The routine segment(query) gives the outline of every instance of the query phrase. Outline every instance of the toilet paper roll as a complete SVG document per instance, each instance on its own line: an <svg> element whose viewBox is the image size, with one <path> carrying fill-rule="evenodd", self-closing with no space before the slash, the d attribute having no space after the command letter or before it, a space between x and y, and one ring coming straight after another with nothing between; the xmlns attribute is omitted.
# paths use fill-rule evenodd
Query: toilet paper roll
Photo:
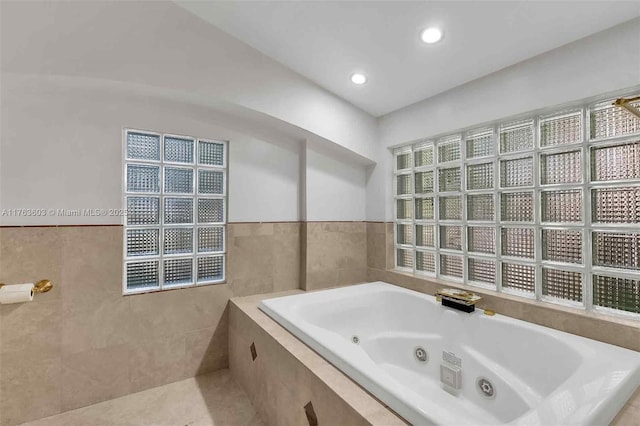
<svg viewBox="0 0 640 426"><path fill-rule="evenodd" d="M7 304L29 302L33 300L34 290L34 283L29 283L25 284L5 285L0 288L0 304Z"/></svg>

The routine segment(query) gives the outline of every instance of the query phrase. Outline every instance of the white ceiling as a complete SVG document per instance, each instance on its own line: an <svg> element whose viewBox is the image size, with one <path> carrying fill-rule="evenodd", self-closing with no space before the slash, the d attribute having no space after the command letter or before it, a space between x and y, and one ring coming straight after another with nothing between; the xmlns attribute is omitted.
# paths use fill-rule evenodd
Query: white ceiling
<svg viewBox="0 0 640 426"><path fill-rule="evenodd" d="M181 6L302 75L375 116L380 116L555 48L631 19L640 15L640 1L573 1L365 1L178 1ZM421 30L430 25L442 26L445 33L443 41L435 45L427 45L418 40ZM363 86L355 86L350 81L350 75L357 71L365 73L370 80Z"/></svg>

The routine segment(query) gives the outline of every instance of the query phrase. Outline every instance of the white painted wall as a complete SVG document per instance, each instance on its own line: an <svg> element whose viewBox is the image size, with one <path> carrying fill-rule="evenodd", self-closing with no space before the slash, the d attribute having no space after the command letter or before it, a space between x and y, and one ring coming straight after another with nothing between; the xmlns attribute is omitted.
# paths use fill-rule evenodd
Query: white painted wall
<svg viewBox="0 0 640 426"><path fill-rule="evenodd" d="M26 1L1 1L0 6L0 50L2 71L20 74L58 75L142 84L162 90L170 90L228 102L279 119L312 133L370 159L374 159L374 142L376 138L376 119L183 9L169 1L97 1L75 2Z"/></svg>
<svg viewBox="0 0 640 426"><path fill-rule="evenodd" d="M366 177L367 167L363 165L357 165L340 158L333 153L317 151L307 145L306 154L306 209L305 216L307 221L364 221L366 216Z"/></svg>
<svg viewBox="0 0 640 426"><path fill-rule="evenodd" d="M299 170L300 142L282 135L272 137L261 130L260 137L253 136L255 129L245 120L245 129L230 129L228 117L220 117L215 110L192 104L136 94L127 89L117 90L113 87L74 87L36 78L3 74L1 87L0 172L0 209L116 209L122 207L122 129L127 127L209 138L229 140L229 221L294 221L299 219ZM69 217L48 215L43 217L0 216L0 225L67 224L120 224L123 218L116 216Z"/></svg>
<svg viewBox="0 0 640 426"><path fill-rule="evenodd" d="M381 117L379 122L380 164L374 170L367 184L367 220L392 220L391 155L387 148L486 122L500 119L538 109L575 101L631 87L640 84L640 19L636 19L533 58L405 108ZM385 205L384 215L378 206Z"/></svg>
<svg viewBox="0 0 640 426"><path fill-rule="evenodd" d="M294 147L270 143L250 137L231 138L229 157L229 222L288 221L298 221L300 216L299 189L299 159L302 146L298 144Z"/></svg>
<svg viewBox="0 0 640 426"><path fill-rule="evenodd" d="M379 134L382 145L388 147L481 123L594 96L640 84L640 18L638 18L533 58L384 116L380 120Z"/></svg>

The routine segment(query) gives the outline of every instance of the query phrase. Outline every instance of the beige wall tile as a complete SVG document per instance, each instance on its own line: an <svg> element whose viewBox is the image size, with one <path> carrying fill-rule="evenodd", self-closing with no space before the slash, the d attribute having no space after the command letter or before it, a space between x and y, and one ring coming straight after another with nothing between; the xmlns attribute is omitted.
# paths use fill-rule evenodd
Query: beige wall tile
<svg viewBox="0 0 640 426"><path fill-rule="evenodd" d="M193 320L193 311L196 301L192 289L175 290L128 296L131 309L131 327L127 333L131 338L131 342L138 342L142 339L150 339L164 337L171 337L182 334L189 329L189 325Z"/></svg>
<svg viewBox="0 0 640 426"><path fill-rule="evenodd" d="M274 239L273 250L274 254L273 275L273 291L281 291L299 288L300 284L301 253L300 248L301 244L300 239L300 223L280 223L274 225Z"/></svg>
<svg viewBox="0 0 640 426"><path fill-rule="evenodd" d="M365 281L367 271L367 225L361 221L335 223L265 223L229 224L227 237L228 257L227 284L129 296L122 296L122 258L123 228L119 226L42 227L0 228L0 282L13 283L49 278L55 283L53 291L36 297L34 303L0 307L0 351L2 357L0 386L8 386L8 374L19 370L21 361L30 354L37 353L44 357L59 360L60 367L58 375L33 376L25 391L38 386L58 386L58 404L47 404L48 409L33 412L50 414L64 408L95 402L127 390L134 391L169 382L227 365L227 331L229 319L224 315L228 300L234 296L298 289L301 281L307 279L317 288ZM95 354L121 353L124 347L130 352L126 365L130 372L128 388L121 381L101 388L99 377L83 376L76 370L61 366L63 361ZM11 413L12 424L25 419L6 405L14 400L2 397L0 410ZM76 398L72 389L81 389L88 383L96 383L94 392L83 392ZM306 260L308 251L315 256L308 266ZM64 388L64 405L60 394Z"/></svg>
<svg viewBox="0 0 640 426"><path fill-rule="evenodd" d="M245 340L242 333L232 333L229 338L229 343L230 369L234 377L247 393L254 407L262 419L268 424L278 424L276 414L272 405L275 391L272 387L268 388L267 382L265 379L265 365L263 361L264 354L261 346L257 347L258 354L257 358L253 361L250 350L250 346L255 340L250 338Z"/></svg>
<svg viewBox="0 0 640 426"><path fill-rule="evenodd" d="M350 268L346 267L337 271L337 285L341 285L354 284L362 283L366 281L366 268L362 267Z"/></svg>
<svg viewBox="0 0 640 426"><path fill-rule="evenodd" d="M367 249L367 266L372 268L385 269L386 265L386 234L385 223L379 222L367 222L366 227Z"/></svg>
<svg viewBox="0 0 640 426"><path fill-rule="evenodd" d="M337 285L337 270L329 268L324 271L307 271L306 275L305 286L305 290L309 291L314 290L325 288L333 287Z"/></svg>
<svg viewBox="0 0 640 426"><path fill-rule="evenodd" d="M386 269L391 269L395 267L395 260L394 237L394 223L385 223L386 237Z"/></svg>
<svg viewBox="0 0 640 426"><path fill-rule="evenodd" d="M64 287L63 302L65 312L90 311L97 309L107 300L119 300L122 296L122 272L123 228L114 226L96 227L60 227L60 236L62 252L61 260L62 272L60 286Z"/></svg>
<svg viewBox="0 0 640 426"><path fill-rule="evenodd" d="M131 389L129 366L129 346L123 344L100 349L95 349L63 356L62 361L62 411L66 411L114 398L130 393Z"/></svg>
<svg viewBox="0 0 640 426"><path fill-rule="evenodd" d="M311 222L306 224L306 237L304 265L305 276L304 281L304 288L310 290L365 281L366 277L367 253L367 243L366 222Z"/></svg>
<svg viewBox="0 0 640 426"><path fill-rule="evenodd" d="M189 300L191 303L185 324L186 330L190 331L204 328L219 327L223 326L222 319L228 304L228 300L233 296L230 286L226 284L219 284L215 285L204 286L186 290L189 292Z"/></svg>
<svg viewBox="0 0 640 426"><path fill-rule="evenodd" d="M135 392L177 381L186 378L186 362L185 335L179 335L174 337L139 340L136 344L130 345L129 367L131 382L131 391Z"/></svg>
<svg viewBox="0 0 640 426"><path fill-rule="evenodd" d="M0 282L7 284L34 283L42 279L50 279L55 286L50 292L38 295L32 303L41 303L61 298L63 289L60 284L62 275L62 242L59 229L50 227L18 227L14 228L0 228Z"/></svg>
<svg viewBox="0 0 640 426"><path fill-rule="evenodd" d="M28 303L5 305L0 305L1 325L2 353L37 353L44 357L59 357L61 352L61 322L62 304L60 298L52 300ZM12 368L13 364L2 364L3 370Z"/></svg>
<svg viewBox="0 0 640 426"><path fill-rule="evenodd" d="M134 341L132 337L140 334L134 332L137 327L137 323L133 321L133 317L130 305L130 299L121 296L117 298L104 299L102 303L95 306L93 310L86 310L76 309L64 312L61 318L62 326L61 348L63 354L70 354L122 344Z"/></svg>
<svg viewBox="0 0 640 426"><path fill-rule="evenodd" d="M12 354L2 354L2 374L0 386L0 394L2 398L2 405L0 411L0 425L13 425L59 413L61 409L61 361L59 357L48 358L35 353L14 353Z"/></svg>
<svg viewBox="0 0 640 426"><path fill-rule="evenodd" d="M260 293L267 293L273 291L274 259L274 224L235 224L229 226L232 230L229 234L227 249L228 282L235 295L246 295Z"/></svg>
<svg viewBox="0 0 640 426"><path fill-rule="evenodd" d="M185 336L185 362L186 376L189 377L207 373L228 367L228 315L224 314L218 326L189 332Z"/></svg>

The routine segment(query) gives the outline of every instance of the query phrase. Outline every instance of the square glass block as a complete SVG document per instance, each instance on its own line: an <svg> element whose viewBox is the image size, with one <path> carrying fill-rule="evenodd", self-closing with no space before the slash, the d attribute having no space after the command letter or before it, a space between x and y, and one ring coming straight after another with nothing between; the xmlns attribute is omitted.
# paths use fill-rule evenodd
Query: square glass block
<svg viewBox="0 0 640 426"><path fill-rule="evenodd" d="M193 164L194 160L194 139L165 136L164 139L164 161L168 162L172 162Z"/></svg>
<svg viewBox="0 0 640 426"><path fill-rule="evenodd" d="M461 157L460 140L458 137L457 140L450 142L441 142L437 144L438 150L438 162L441 163L449 162L459 160Z"/></svg>
<svg viewBox="0 0 640 426"><path fill-rule="evenodd" d="M224 167L225 163L224 149L225 149L224 143L220 142L215 142L199 140L198 143L198 163L202 165L207 165Z"/></svg>
<svg viewBox="0 0 640 426"><path fill-rule="evenodd" d="M166 197L164 200L164 224L186 224L193 223L193 198L172 198Z"/></svg>
<svg viewBox="0 0 640 426"><path fill-rule="evenodd" d="M415 220L434 220L434 200L431 196L427 198L415 198Z"/></svg>
<svg viewBox="0 0 640 426"><path fill-rule="evenodd" d="M593 252L593 265L636 270L640 269L640 234L636 233L624 233L599 231L592 234Z"/></svg>
<svg viewBox="0 0 640 426"><path fill-rule="evenodd" d="M462 250L462 226L440 226L440 247L445 249L456 250Z"/></svg>
<svg viewBox="0 0 640 426"><path fill-rule="evenodd" d="M412 153L409 151L402 151L396 153L396 170L400 171L401 170L411 169L412 165Z"/></svg>
<svg viewBox="0 0 640 426"><path fill-rule="evenodd" d="M225 279L224 268L225 259L224 255L215 255L217 256L199 257L197 259L197 282L200 283L222 281Z"/></svg>
<svg viewBox="0 0 640 426"><path fill-rule="evenodd" d="M126 233L127 247L127 257L140 256L151 256L159 254L159 229L128 229Z"/></svg>
<svg viewBox="0 0 640 426"><path fill-rule="evenodd" d="M400 268L404 268L413 269L413 250L408 249L396 248L396 266Z"/></svg>
<svg viewBox="0 0 640 426"><path fill-rule="evenodd" d="M582 263L582 231L578 230L542 229L542 237L543 259L552 261L570 263Z"/></svg>
<svg viewBox="0 0 640 426"><path fill-rule="evenodd" d="M160 206L159 197L127 197L127 225L148 225L159 224L159 218Z"/></svg>
<svg viewBox="0 0 640 426"><path fill-rule="evenodd" d="M164 167L164 193L184 193L193 194L193 170L180 168Z"/></svg>
<svg viewBox="0 0 640 426"><path fill-rule="evenodd" d="M459 196L450 196L448 197L439 197L439 220L462 220L462 198Z"/></svg>
<svg viewBox="0 0 640 426"><path fill-rule="evenodd" d="M502 287L508 289L530 293L535 293L535 269L533 266L509 263L502 263Z"/></svg>
<svg viewBox="0 0 640 426"><path fill-rule="evenodd" d="M453 277L458 278L463 278L463 260L462 256L450 255L440 255L440 275Z"/></svg>
<svg viewBox="0 0 640 426"><path fill-rule="evenodd" d="M534 143L533 121L525 121L527 122L510 123L500 127L500 153L506 153L522 151L533 149Z"/></svg>
<svg viewBox="0 0 640 426"><path fill-rule="evenodd" d="M593 305L640 314L640 280L597 275L593 275Z"/></svg>
<svg viewBox="0 0 640 426"><path fill-rule="evenodd" d="M484 260L472 258L468 258L468 280L474 282L479 282L489 284L495 286L496 282L496 265L495 261L489 260Z"/></svg>
<svg viewBox="0 0 640 426"><path fill-rule="evenodd" d="M202 170L198 170L198 193L203 194L222 195L225 193L224 182L224 171Z"/></svg>
<svg viewBox="0 0 640 426"><path fill-rule="evenodd" d="M540 146L543 147L567 144L581 143L582 139L582 111L576 111L574 112L543 118L540 119Z"/></svg>
<svg viewBox="0 0 640 426"><path fill-rule="evenodd" d="M524 158L509 160L504 160L500 161L501 187L506 188L510 187L533 186L533 158L529 157Z"/></svg>
<svg viewBox="0 0 640 426"><path fill-rule="evenodd" d="M493 163L483 163L481 164L471 164L467 165L467 190L492 189L494 186L494 167Z"/></svg>
<svg viewBox="0 0 640 426"><path fill-rule="evenodd" d="M581 151L577 151L549 154L542 154L540 158L541 178L541 184L557 184L578 183L582 182L583 169Z"/></svg>
<svg viewBox="0 0 640 426"><path fill-rule="evenodd" d="M467 158L472 158L490 156L494 154L493 129L484 129L477 131L469 132L466 139L466 154Z"/></svg>
<svg viewBox="0 0 640 426"><path fill-rule="evenodd" d="M225 228L221 226L217 226L215 227L203 227L198 229L198 247L197 249L199 253L208 252L220 252L224 251Z"/></svg>
<svg viewBox="0 0 640 426"><path fill-rule="evenodd" d="M198 223L220 223L224 222L225 218L225 208L223 199L210 199L198 198L197 204L198 212L197 210Z"/></svg>
<svg viewBox="0 0 640 426"><path fill-rule="evenodd" d="M396 199L396 219L412 219L412 199Z"/></svg>
<svg viewBox="0 0 640 426"><path fill-rule="evenodd" d="M193 252L193 228L164 228L164 246L163 253L171 255L174 254L185 254Z"/></svg>
<svg viewBox="0 0 640 426"><path fill-rule="evenodd" d="M534 217L533 200L533 192L516 192L512 193L501 193L501 221L510 222L533 222Z"/></svg>
<svg viewBox="0 0 640 426"><path fill-rule="evenodd" d="M435 231L433 225L428 225L417 224L415 227L416 242L416 246L427 247L435 247Z"/></svg>
<svg viewBox="0 0 640 426"><path fill-rule="evenodd" d="M161 136L136 132L127 132L127 159L135 159L153 161L160 161L160 137Z"/></svg>
<svg viewBox="0 0 640 426"><path fill-rule="evenodd" d="M184 259L168 259L164 260L164 286L176 286L193 284L193 258L188 258Z"/></svg>
<svg viewBox="0 0 640 426"><path fill-rule="evenodd" d="M435 273L435 254L430 252L416 251L416 270L420 272Z"/></svg>
<svg viewBox="0 0 640 426"><path fill-rule="evenodd" d="M501 228L502 255L507 256L520 257L534 259L534 228Z"/></svg>
<svg viewBox="0 0 640 426"><path fill-rule="evenodd" d="M496 233L495 228L489 227L478 227L472 226L468 228L468 251L472 252L489 253L495 253L496 249Z"/></svg>
<svg viewBox="0 0 640 426"><path fill-rule="evenodd" d="M592 189L592 221L598 223L640 223L640 187L625 187L621 188L614 188Z"/></svg>
<svg viewBox="0 0 640 426"><path fill-rule="evenodd" d="M416 168L425 166L429 166L434 164L434 148L432 144L424 144L418 145L414 148L414 159Z"/></svg>
<svg viewBox="0 0 640 426"><path fill-rule="evenodd" d="M640 119L624 109L618 106L612 105L612 100L598 104L591 108L590 115L590 133L591 139L597 139L640 133ZM629 105L636 108L640 107L640 101L630 102Z"/></svg>
<svg viewBox="0 0 640 426"><path fill-rule="evenodd" d="M542 295L571 301L582 302L582 273L578 272L565 271L553 269L543 268L542 271Z"/></svg>
<svg viewBox="0 0 640 426"><path fill-rule="evenodd" d="M640 179L640 142L633 143L611 146L591 148L591 176L593 181L610 181Z"/></svg>
<svg viewBox="0 0 640 426"><path fill-rule="evenodd" d="M434 190L434 171L425 171L423 172L416 172L414 176L415 180L415 193L417 194L432 193Z"/></svg>
<svg viewBox="0 0 640 426"><path fill-rule="evenodd" d="M135 164L127 164L127 192L136 192L159 193L160 189L160 177L159 179L160 171L160 166L151 166Z"/></svg>
<svg viewBox="0 0 640 426"><path fill-rule="evenodd" d="M401 244L412 245L413 243L413 224L396 224L396 240L397 244Z"/></svg>
<svg viewBox="0 0 640 426"><path fill-rule="evenodd" d="M126 285L128 290L159 288L159 261L155 260L153 261L130 262L126 264Z"/></svg>
<svg viewBox="0 0 640 426"><path fill-rule="evenodd" d="M412 194L411 181L411 174L404 174L402 175L398 175L395 177L396 183L396 195L408 195Z"/></svg>
<svg viewBox="0 0 640 426"><path fill-rule="evenodd" d="M578 189L574 190L546 191L541 192L542 222L552 223L575 222L582 222L582 191Z"/></svg>
<svg viewBox="0 0 640 426"><path fill-rule="evenodd" d="M439 191L442 192L461 191L461 167L454 167L456 168L439 169Z"/></svg>
<svg viewBox="0 0 640 426"><path fill-rule="evenodd" d="M478 194L476 195L467 195L467 219L470 221L491 221L495 220L495 216L494 199L492 194Z"/></svg>

